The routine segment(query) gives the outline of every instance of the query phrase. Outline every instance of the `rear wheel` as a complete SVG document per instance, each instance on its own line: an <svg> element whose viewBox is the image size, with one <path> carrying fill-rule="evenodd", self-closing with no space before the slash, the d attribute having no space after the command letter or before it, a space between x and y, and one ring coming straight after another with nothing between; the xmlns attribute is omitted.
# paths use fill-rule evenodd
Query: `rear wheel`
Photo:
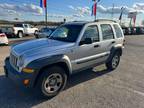
<svg viewBox="0 0 144 108"><path fill-rule="evenodd" d="M34 35L37 35L38 33L37 29L34 33Z"/></svg>
<svg viewBox="0 0 144 108"><path fill-rule="evenodd" d="M117 51L113 56L110 61L106 63L106 66L108 70L114 70L118 67L120 60L120 55Z"/></svg>
<svg viewBox="0 0 144 108"><path fill-rule="evenodd" d="M45 97L50 98L55 96L60 93L60 90L61 92L64 88L66 84L67 80L67 76L63 68L56 66L49 68L44 70L38 81L38 85L37 86L41 95Z"/></svg>
<svg viewBox="0 0 144 108"><path fill-rule="evenodd" d="M19 31L17 35L20 39L21 38L23 37L23 32L21 31Z"/></svg>

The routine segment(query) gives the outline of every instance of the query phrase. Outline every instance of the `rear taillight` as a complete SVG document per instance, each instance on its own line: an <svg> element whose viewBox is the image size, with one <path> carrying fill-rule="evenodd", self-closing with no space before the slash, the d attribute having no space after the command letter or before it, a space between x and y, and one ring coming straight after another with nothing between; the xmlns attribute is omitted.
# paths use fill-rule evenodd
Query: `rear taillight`
<svg viewBox="0 0 144 108"><path fill-rule="evenodd" d="M6 35L4 34L0 34L0 37L6 37Z"/></svg>

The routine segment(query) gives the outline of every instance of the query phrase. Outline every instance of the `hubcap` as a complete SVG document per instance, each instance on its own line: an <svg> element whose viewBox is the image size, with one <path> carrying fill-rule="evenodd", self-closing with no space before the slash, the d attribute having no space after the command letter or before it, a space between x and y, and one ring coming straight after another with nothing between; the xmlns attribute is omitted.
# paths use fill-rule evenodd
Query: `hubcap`
<svg viewBox="0 0 144 108"><path fill-rule="evenodd" d="M119 60L119 58L116 54L113 58L112 63L112 67L115 68L118 66Z"/></svg>
<svg viewBox="0 0 144 108"><path fill-rule="evenodd" d="M46 80L44 84L45 91L48 93L55 93L56 92L61 88L63 80L62 76L58 73L54 73L56 74L51 74Z"/></svg>

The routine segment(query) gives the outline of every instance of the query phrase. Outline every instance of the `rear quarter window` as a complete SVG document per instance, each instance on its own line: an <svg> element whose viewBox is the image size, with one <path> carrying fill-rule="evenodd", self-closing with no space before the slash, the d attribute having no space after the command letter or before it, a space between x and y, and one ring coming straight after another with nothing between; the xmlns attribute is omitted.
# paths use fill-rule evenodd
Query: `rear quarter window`
<svg viewBox="0 0 144 108"><path fill-rule="evenodd" d="M121 30L119 26L115 24L113 26L115 30L116 34L116 37L119 38L123 37L122 31Z"/></svg>

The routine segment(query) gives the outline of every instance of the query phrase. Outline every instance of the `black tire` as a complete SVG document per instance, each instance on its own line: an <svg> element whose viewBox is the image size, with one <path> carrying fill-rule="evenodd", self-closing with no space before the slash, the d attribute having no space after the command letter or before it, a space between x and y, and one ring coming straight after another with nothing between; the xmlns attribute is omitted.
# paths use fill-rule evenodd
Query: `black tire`
<svg viewBox="0 0 144 108"><path fill-rule="evenodd" d="M37 35L34 36L36 37L34 38L39 39L39 36Z"/></svg>
<svg viewBox="0 0 144 108"><path fill-rule="evenodd" d="M47 98L51 98L57 95L65 88L67 81L67 76L63 68L62 68L58 66L54 66L49 68L48 68L44 70L43 71L43 72L39 78L37 84L37 88L40 95L41 96ZM50 83L54 85L55 83L57 87L58 86L58 79L54 78L54 77L51 76L55 74L60 75L59 78L61 75L62 81L62 82L60 85L59 83L60 87L54 92L50 93L48 92L49 90L47 92L46 88L48 89L49 86L49 89L52 89L52 87L50 87ZM50 79L48 83L46 83L46 81L50 78L51 78L51 80ZM52 80L55 80L56 79L56 81L52 82L54 81L50 81ZM58 78L58 76L56 77Z"/></svg>
<svg viewBox="0 0 144 108"><path fill-rule="evenodd" d="M18 38L22 38L23 36L23 32L21 31L19 31L17 35Z"/></svg>
<svg viewBox="0 0 144 108"><path fill-rule="evenodd" d="M114 70L118 67L120 60L120 54L121 53L117 52L116 53L115 52L113 56L106 64L106 66L108 70Z"/></svg>
<svg viewBox="0 0 144 108"><path fill-rule="evenodd" d="M35 37L36 36L38 32L37 29L34 33Z"/></svg>

